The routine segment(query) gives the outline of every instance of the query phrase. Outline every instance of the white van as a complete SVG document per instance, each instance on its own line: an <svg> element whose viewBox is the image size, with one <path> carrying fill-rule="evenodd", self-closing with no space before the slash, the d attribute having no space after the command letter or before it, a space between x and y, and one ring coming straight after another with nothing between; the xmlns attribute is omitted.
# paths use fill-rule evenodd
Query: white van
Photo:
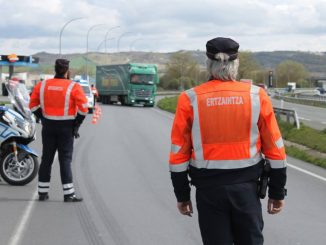
<svg viewBox="0 0 326 245"><path fill-rule="evenodd" d="M75 82L78 82L81 86L87 98L88 102L88 107L89 113L93 113L94 107L94 96L91 90L91 88L88 81L80 79L81 80L75 80Z"/></svg>

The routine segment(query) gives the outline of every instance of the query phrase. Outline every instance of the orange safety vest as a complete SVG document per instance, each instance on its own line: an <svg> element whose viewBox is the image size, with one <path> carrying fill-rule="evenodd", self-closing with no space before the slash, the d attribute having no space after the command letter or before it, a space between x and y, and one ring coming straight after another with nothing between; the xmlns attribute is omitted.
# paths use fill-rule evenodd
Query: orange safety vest
<svg viewBox="0 0 326 245"><path fill-rule="evenodd" d="M75 119L77 112L80 114L85 115L88 113L87 99L80 85L77 83L67 79L57 79L55 78L44 81L39 82L35 87L31 96L30 102L29 106L33 112L40 108L42 109L42 113L45 118L53 120L68 120Z"/></svg>
<svg viewBox="0 0 326 245"><path fill-rule="evenodd" d="M213 80L181 93L179 98L173 125L171 137L172 143L169 163L170 171L175 172L179 172L186 171L190 165L199 169L238 169L252 166L261 161L263 153L270 163L272 168L282 168L286 167L286 158L284 145L273 110L272 104L268 96L264 90L257 86L247 83L232 81L225 81Z"/></svg>
<svg viewBox="0 0 326 245"><path fill-rule="evenodd" d="M98 92L96 88L94 87L91 88L93 95L94 93L95 98L96 97L98 96Z"/></svg>

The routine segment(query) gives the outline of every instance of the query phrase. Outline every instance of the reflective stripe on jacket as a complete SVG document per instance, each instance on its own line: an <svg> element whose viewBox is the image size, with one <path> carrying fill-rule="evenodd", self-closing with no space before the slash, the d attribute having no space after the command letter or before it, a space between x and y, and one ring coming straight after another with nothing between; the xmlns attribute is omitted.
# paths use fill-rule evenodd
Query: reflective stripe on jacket
<svg viewBox="0 0 326 245"><path fill-rule="evenodd" d="M86 115L88 111L87 99L80 85L79 84L67 79L57 79L55 78L44 81L39 82L35 87L31 96L30 107L33 112L41 107L43 116L48 119L53 120L66 120L75 119L77 113L84 115Z"/></svg>
<svg viewBox="0 0 326 245"><path fill-rule="evenodd" d="M210 169L238 169L252 166L258 163L262 158L263 153L266 159L270 161L272 168L282 168L286 167L286 156L283 142L273 110L272 104L268 96L265 91L257 86L247 83L232 81L224 81L212 80L182 93L179 98L173 125L171 137L172 143L170 155L170 171L175 172L182 172L188 169L189 164L195 168Z"/></svg>

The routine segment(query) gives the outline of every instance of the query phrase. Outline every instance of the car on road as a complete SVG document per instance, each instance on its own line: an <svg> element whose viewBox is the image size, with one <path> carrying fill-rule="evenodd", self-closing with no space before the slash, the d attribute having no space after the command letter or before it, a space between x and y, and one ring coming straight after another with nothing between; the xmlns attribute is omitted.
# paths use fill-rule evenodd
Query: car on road
<svg viewBox="0 0 326 245"><path fill-rule="evenodd" d="M78 83L81 85L81 86L84 92L86 97L87 97L88 103L88 109L89 113L93 113L94 109L94 94L92 93L90 85L88 81L87 80L79 79L74 81Z"/></svg>

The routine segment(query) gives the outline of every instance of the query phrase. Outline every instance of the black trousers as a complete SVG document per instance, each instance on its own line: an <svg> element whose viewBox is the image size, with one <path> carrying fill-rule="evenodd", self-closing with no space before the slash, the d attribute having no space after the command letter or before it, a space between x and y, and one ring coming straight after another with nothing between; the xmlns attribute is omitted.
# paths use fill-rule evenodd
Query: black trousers
<svg viewBox="0 0 326 245"><path fill-rule="evenodd" d="M256 191L258 185L254 182L247 182L249 183L244 183L228 185L199 189L196 192L196 197L200 229L204 245L261 245L264 241L262 233L263 227L263 222L261 204Z"/></svg>
<svg viewBox="0 0 326 245"><path fill-rule="evenodd" d="M48 121L43 123L42 134L43 149L42 152L42 158L39 170L39 182L48 183L50 182L51 174L51 169L54 158L56 151L58 151L58 157L60 165L60 169L61 181L63 185L68 184L72 184L73 180L71 166L72 159L73 153L73 145L74 141L73 134L73 121L54 121L50 122Z"/></svg>

